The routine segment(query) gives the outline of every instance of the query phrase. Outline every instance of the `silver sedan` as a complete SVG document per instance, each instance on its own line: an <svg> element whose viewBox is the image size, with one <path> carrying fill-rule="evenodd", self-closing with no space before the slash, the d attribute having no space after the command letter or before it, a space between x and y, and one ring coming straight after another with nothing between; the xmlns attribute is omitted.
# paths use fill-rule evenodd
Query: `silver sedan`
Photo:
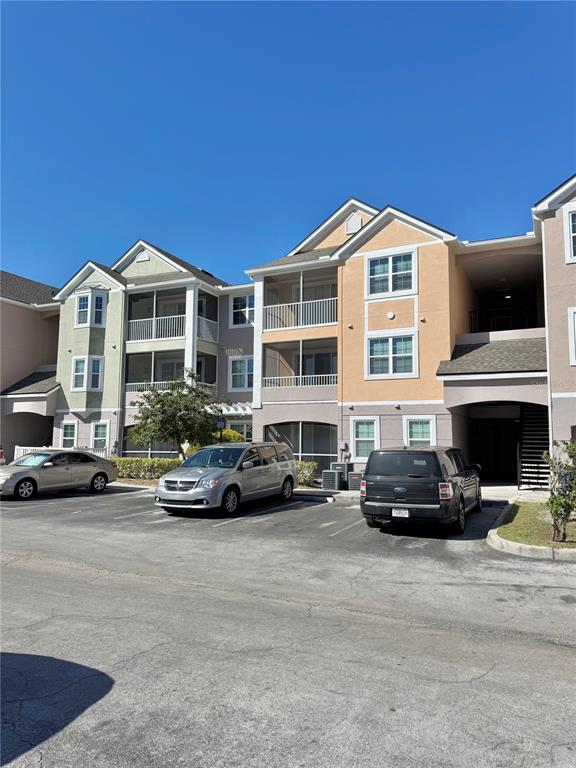
<svg viewBox="0 0 576 768"><path fill-rule="evenodd" d="M26 454L8 465L0 466L0 494L5 495L13 495L19 500L29 499L38 492L76 488L88 488L94 492L103 492L108 482L118 479L118 472L114 463L87 452L76 450L60 450L58 451L42 451Z"/></svg>

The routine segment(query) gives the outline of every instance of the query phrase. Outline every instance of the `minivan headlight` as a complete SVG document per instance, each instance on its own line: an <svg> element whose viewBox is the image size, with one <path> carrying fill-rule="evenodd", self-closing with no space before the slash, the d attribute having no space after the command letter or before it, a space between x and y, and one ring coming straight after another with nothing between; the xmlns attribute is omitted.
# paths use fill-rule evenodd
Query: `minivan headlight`
<svg viewBox="0 0 576 768"><path fill-rule="evenodd" d="M220 479L203 479L199 481L198 485L199 487L212 488L216 487L220 483Z"/></svg>
<svg viewBox="0 0 576 768"><path fill-rule="evenodd" d="M160 477L158 481L158 486L160 487L164 487L165 485L165 477Z"/></svg>

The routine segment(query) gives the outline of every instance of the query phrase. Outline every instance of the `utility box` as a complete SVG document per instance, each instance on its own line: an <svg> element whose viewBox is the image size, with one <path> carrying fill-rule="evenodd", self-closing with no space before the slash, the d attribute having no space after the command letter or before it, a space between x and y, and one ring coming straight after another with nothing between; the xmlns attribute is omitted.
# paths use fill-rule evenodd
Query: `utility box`
<svg viewBox="0 0 576 768"><path fill-rule="evenodd" d="M322 473L322 490L341 490L343 482L343 476L341 471L329 470L323 470Z"/></svg>
<svg viewBox="0 0 576 768"><path fill-rule="evenodd" d="M363 476L363 472L349 472L348 477L348 490L359 491L361 482Z"/></svg>

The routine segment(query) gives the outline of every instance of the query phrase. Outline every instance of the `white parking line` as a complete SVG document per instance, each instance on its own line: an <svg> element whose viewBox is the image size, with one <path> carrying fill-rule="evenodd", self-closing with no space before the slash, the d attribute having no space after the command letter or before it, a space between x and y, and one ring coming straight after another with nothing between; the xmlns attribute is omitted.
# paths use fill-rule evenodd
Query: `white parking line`
<svg viewBox="0 0 576 768"><path fill-rule="evenodd" d="M322 528L331 526L337 523L339 521L331 521L329 522L323 523L318 527Z"/></svg>
<svg viewBox="0 0 576 768"><path fill-rule="evenodd" d="M133 513L112 518L115 520L123 519L125 518L129 518L135 516L147 514L157 514L156 510L145 510L145 511Z"/></svg>
<svg viewBox="0 0 576 768"><path fill-rule="evenodd" d="M150 521L145 522L144 524L148 525L153 524L159 524L177 522L182 518L176 517L167 517L161 519Z"/></svg>
<svg viewBox="0 0 576 768"><path fill-rule="evenodd" d="M242 520L253 517L266 517L270 514L282 509L287 510L293 508L295 504L302 504L302 501L296 501L290 504L283 504L273 508L254 512L235 518L218 523L210 527L218 527Z"/></svg>
<svg viewBox="0 0 576 768"><path fill-rule="evenodd" d="M363 522L363 521L364 520L360 519L342 529L331 534L330 533L330 537L334 537L350 529Z"/></svg>

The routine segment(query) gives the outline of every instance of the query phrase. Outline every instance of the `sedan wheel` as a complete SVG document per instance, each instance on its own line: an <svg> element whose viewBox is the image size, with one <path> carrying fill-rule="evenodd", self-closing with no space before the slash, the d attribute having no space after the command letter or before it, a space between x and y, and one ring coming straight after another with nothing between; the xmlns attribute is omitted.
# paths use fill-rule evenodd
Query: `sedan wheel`
<svg viewBox="0 0 576 768"><path fill-rule="evenodd" d="M239 500L238 492L234 488L230 488L225 492L222 504L223 510L227 513L231 514L235 512L238 506Z"/></svg>
<svg viewBox="0 0 576 768"><path fill-rule="evenodd" d="M15 489L15 495L17 499L22 500L30 498L34 495L36 491L36 487L33 481L25 479L18 483Z"/></svg>
<svg viewBox="0 0 576 768"><path fill-rule="evenodd" d="M107 483L107 479L104 474L98 474L93 477L90 487L90 490L94 492L100 492L104 490Z"/></svg>

